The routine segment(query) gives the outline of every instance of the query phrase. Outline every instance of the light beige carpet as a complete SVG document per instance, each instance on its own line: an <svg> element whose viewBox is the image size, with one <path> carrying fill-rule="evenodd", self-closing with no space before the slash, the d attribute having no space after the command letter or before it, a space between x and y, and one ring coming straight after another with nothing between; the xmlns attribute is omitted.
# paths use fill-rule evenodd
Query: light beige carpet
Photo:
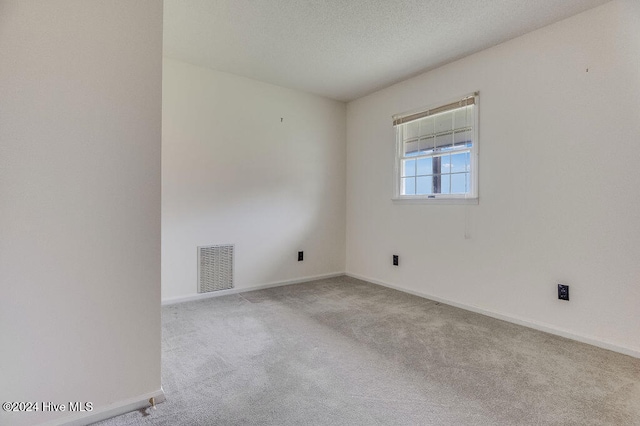
<svg viewBox="0 0 640 426"><path fill-rule="evenodd" d="M155 410L141 410L100 423L104 425L640 425L640 360L512 324L350 278L342 277L174 305L163 308L163 386L168 400Z"/></svg>

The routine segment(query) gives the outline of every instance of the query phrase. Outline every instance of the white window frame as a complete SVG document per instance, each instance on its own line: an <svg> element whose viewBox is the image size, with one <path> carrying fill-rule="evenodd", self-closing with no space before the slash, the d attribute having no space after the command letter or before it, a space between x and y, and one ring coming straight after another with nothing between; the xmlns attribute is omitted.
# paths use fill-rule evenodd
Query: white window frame
<svg viewBox="0 0 640 426"><path fill-rule="evenodd" d="M402 113L393 116L395 140L394 179L393 201L415 203L478 204L478 177L479 131L478 119L479 101L479 91L445 102L441 102L432 106ZM404 156L403 142L404 138L402 133L405 128L404 124L416 120L412 117L418 116L418 119L435 116L438 114L447 113L455 109L464 107L468 105L468 100L473 98L473 114L472 145L469 150L470 154L470 187L469 192L462 194L413 194L405 195L401 194L402 176L402 160L410 158L418 158L437 157L436 153L430 153L423 156L413 157ZM450 151L442 151L447 153L457 151L455 149ZM451 106L457 103L459 107Z"/></svg>

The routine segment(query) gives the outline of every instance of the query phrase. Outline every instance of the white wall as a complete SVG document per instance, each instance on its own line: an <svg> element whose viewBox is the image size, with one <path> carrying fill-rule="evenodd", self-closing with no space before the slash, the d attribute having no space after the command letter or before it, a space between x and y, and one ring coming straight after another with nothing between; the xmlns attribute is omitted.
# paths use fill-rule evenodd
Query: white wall
<svg viewBox="0 0 640 426"><path fill-rule="evenodd" d="M235 244L235 287L239 289L345 271L345 166L346 108L344 104L308 94L192 65L166 58L164 62L163 92L162 219L162 299L167 300L193 295L197 292L197 246L216 244ZM305 261L297 262L298 250L304 251Z"/></svg>
<svg viewBox="0 0 640 426"><path fill-rule="evenodd" d="M160 390L160 187L162 1L82 0L37 1L0 0L0 336L0 401L93 402L96 413ZM75 418L71 413L0 413L0 423L16 425Z"/></svg>
<svg viewBox="0 0 640 426"><path fill-rule="evenodd" d="M494 314L640 356L640 228L638 224L640 172L640 54L640 4L634 1L615 1L411 79L348 104L347 159L347 273ZM392 202L394 136L391 115L480 90L480 122L479 205L411 205ZM571 302L557 301L557 282L570 284ZM400 254L400 267L391 267L391 254ZM464 237L466 228L472 238Z"/></svg>

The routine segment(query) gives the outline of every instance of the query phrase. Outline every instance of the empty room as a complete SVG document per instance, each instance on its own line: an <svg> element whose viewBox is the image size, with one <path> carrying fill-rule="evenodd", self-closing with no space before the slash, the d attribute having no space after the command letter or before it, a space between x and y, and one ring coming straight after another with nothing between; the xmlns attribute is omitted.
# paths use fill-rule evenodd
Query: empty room
<svg viewBox="0 0 640 426"><path fill-rule="evenodd" d="M636 0L443 1L188 0L0 0L0 401L0 425L640 425L640 60L640 3Z"/></svg>

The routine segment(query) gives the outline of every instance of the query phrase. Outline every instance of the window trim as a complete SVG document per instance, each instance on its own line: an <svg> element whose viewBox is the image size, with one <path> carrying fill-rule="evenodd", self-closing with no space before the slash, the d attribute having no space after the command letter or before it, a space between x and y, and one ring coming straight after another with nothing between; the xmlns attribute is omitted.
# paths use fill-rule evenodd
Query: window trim
<svg viewBox="0 0 640 426"><path fill-rule="evenodd" d="M478 190L479 124L479 93L477 91L447 102L441 102L429 107L412 110L401 114L397 114L392 117L395 136L394 171L392 201L404 203L429 204L478 204L479 197ZM472 98L474 124L472 132L473 136L473 142L470 153L470 180L471 188L468 194L427 194L401 195L402 167L401 163L403 158L403 143L395 127L420 119L450 111L462 106Z"/></svg>

